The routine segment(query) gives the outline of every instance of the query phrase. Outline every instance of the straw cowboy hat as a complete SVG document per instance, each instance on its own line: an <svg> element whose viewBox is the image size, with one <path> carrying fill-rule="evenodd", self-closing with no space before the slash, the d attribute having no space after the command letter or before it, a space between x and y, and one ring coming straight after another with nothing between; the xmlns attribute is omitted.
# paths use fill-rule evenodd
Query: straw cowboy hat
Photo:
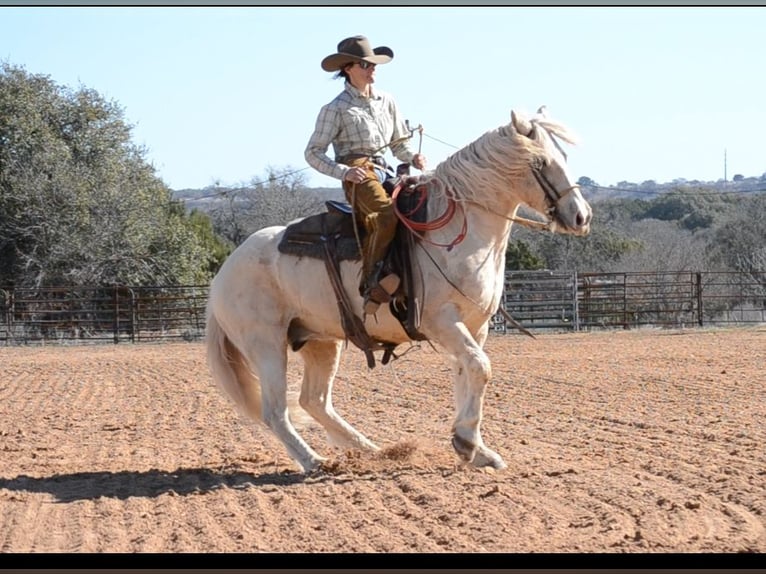
<svg viewBox="0 0 766 574"><path fill-rule="evenodd" d="M337 53L328 56L322 60L321 65L324 71L333 72L342 69L346 64L362 60L375 64L384 64L390 62L394 55L392 50L386 46L382 46L372 49L367 38L360 35L344 39L338 44Z"/></svg>

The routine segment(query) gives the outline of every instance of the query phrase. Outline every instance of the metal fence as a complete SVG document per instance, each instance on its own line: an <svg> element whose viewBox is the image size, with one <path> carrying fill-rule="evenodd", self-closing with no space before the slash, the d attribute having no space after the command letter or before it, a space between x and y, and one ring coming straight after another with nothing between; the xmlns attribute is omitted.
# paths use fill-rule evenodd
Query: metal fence
<svg viewBox="0 0 766 574"><path fill-rule="evenodd" d="M686 327L766 323L766 270L747 273L721 272L662 272L588 273L545 271L517 271L507 273L502 306L515 320L527 329L575 331L601 328ZM171 286L137 287L114 286L110 287L77 287L38 289L0 289L0 343L11 345L53 342L87 343L92 342L132 343L165 340L200 340L204 335L208 286ZM507 323L503 313L492 317L493 332L499 333L514 332L515 328Z"/></svg>
<svg viewBox="0 0 766 574"><path fill-rule="evenodd" d="M36 289L0 289L0 312L2 316L0 327L0 340L6 344L26 344L50 341L134 343L168 339L197 340L203 336L205 325L205 307L208 291L208 286L144 287L79 287Z"/></svg>
<svg viewBox="0 0 766 574"><path fill-rule="evenodd" d="M530 329L580 330L601 328L672 327L755 324L766 322L766 271L755 271L746 273L681 271L653 272L593 273L541 271L519 271L507 273L502 305L507 312L524 327ZM510 328L502 314L493 316L493 327L496 332L505 332Z"/></svg>

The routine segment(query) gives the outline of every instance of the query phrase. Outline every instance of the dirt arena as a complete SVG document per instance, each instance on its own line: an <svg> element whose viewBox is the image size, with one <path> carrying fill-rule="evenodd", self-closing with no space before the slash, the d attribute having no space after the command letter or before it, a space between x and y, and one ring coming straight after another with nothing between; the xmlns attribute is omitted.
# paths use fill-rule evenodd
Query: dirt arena
<svg viewBox="0 0 766 574"><path fill-rule="evenodd" d="M452 389L444 359L427 345L416 347L394 362L368 371L363 354L352 346L346 351L333 394L338 411L384 449L376 455L331 450L318 428L303 431L310 443L330 459L325 472L303 477L274 437L242 420L210 381L201 343L0 348L0 553L177 553L181 552L364 553L761 553L766 551L766 394L763 370L766 353L766 326L735 329L610 331L572 334L492 335L486 346L495 371L486 395L483 430L485 442L505 458L509 469L499 472L461 467L451 447ZM293 356L289 384L296 390L300 379L300 363Z"/></svg>

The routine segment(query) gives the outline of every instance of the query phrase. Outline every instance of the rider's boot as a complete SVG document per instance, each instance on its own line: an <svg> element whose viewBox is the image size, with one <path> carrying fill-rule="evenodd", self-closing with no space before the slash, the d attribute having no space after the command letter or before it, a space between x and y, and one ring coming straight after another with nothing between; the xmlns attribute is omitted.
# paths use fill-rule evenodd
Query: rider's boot
<svg viewBox="0 0 766 574"><path fill-rule="evenodd" d="M375 265L372 272L365 283L362 292L364 299L364 309L366 314L374 314L382 303L387 303L396 292L401 282L399 276L394 273L389 273L379 279L382 271L382 261Z"/></svg>

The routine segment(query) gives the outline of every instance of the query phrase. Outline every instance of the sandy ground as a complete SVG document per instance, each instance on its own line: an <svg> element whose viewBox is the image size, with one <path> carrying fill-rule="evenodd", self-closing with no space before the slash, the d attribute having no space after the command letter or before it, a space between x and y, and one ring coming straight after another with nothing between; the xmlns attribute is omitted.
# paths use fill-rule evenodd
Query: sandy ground
<svg viewBox="0 0 766 574"><path fill-rule="evenodd" d="M485 400L484 441L503 456L510 467L503 471L481 471L460 465L451 447L452 389L444 359L425 344L386 366L368 370L362 354L352 346L345 352L333 398L340 413L383 448L377 455L332 450L316 427L303 431L309 443L331 459L326 472L302 476L269 432L244 421L211 383L200 343L18 348L0 348L0 553L239 553L761 553L766 551L766 390L763 373L766 327L721 330L637 331L491 336L486 346L495 372ZM291 362L290 388L298 388L300 363Z"/></svg>

